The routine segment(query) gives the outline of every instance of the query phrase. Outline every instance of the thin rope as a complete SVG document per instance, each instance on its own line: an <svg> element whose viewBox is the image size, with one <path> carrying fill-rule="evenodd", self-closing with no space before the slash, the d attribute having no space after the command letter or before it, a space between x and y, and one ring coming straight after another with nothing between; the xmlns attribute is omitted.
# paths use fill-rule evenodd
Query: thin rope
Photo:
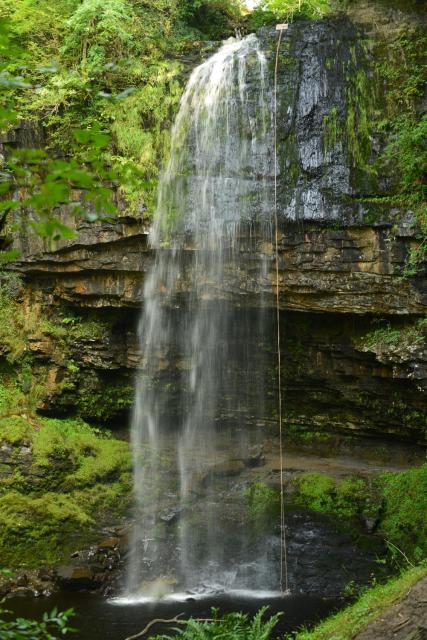
<svg viewBox="0 0 427 640"><path fill-rule="evenodd" d="M276 52L275 67L274 90L274 205L275 227L275 250L276 258L275 262L276 272L276 311L277 333L277 354L278 376L278 394L279 428L280 466L280 529L281 533L280 548L280 588L283 593L289 594L287 551L284 504L284 484L283 480L284 474L283 437L282 412L282 391L281 358L280 319L279 282L279 261L278 246L279 242L278 217L277 179L278 173L277 142L277 95L279 56L283 30L279 28L279 35Z"/></svg>

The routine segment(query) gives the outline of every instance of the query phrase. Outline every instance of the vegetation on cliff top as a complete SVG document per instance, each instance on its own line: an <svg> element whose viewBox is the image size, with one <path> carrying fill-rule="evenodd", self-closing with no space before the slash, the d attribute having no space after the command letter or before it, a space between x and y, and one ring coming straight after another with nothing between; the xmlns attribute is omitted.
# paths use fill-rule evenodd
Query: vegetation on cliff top
<svg viewBox="0 0 427 640"><path fill-rule="evenodd" d="M0 49L7 62L2 65L2 84L8 89L4 106L15 111L9 124L22 120L43 124L44 156L40 162L40 152L12 153L10 170L18 179L12 183L23 192L38 190L37 197L21 198L14 207L28 208L41 205L41 221L30 223L44 236L70 237L71 232L52 215L58 205L68 203L71 213L95 218L103 211L114 210L112 195L106 187L111 185L121 193L121 206L136 215L147 216L153 211L159 170L168 148L169 132L190 66L200 60L208 40L216 40L280 20L290 21L299 18L319 18L336 9L354 5L342 0L262 0L249 15L239 0L151 0L145 3L138 0L61 0L53 6L46 0L0 0L0 17L7 20L7 37ZM380 119L365 103L370 97L370 84L365 81L351 99L346 127L351 156L371 172L398 165L400 180L380 201L414 208L419 227L419 242L409 257L406 274L414 275L425 258L426 243L425 174L425 120L418 108L425 81L425 70L420 53L425 49L425 35L410 27L403 33L396 34L370 54L387 98ZM378 169L367 162L365 151L371 148L374 129L388 148ZM84 205L76 206L71 193L77 189L85 192ZM354 80L355 88L361 84L359 74ZM60 151L62 161L52 159ZM331 123L325 122L326 138ZM76 139L85 132L86 140ZM390 0L389 6L400 4Z"/></svg>
<svg viewBox="0 0 427 640"><path fill-rule="evenodd" d="M100 180L117 182L127 205L135 213L150 213L160 164L166 150L171 122L181 94L184 80L182 59L189 55L199 56L200 40L226 37L233 34L240 8L235 0L152 0L146 3L135 0L62 0L53 5L47 0L0 0L0 17L8 31L2 33L2 48L6 61L2 66L2 84L9 88L2 102L7 123L8 112L12 126L19 120L42 122L44 130L42 143L50 157L60 152L64 158L76 153L75 142L76 130L88 133L97 131L96 144L109 142L108 147L98 151L98 161L93 170L87 167L88 157L83 153L84 175L78 172L77 164L67 160L71 170L63 175L64 159L55 162L56 178L48 181L48 190L59 190L57 172L61 172L61 189L88 189L88 184L79 184L78 176L87 181L84 174ZM20 172L19 165L10 169L14 175L24 177L29 174ZM95 189L89 185L89 192L106 195L97 184ZM32 179L37 181L40 172L38 168L31 172ZM39 160L31 150L30 164ZM58 233L65 233L65 229L57 228Z"/></svg>

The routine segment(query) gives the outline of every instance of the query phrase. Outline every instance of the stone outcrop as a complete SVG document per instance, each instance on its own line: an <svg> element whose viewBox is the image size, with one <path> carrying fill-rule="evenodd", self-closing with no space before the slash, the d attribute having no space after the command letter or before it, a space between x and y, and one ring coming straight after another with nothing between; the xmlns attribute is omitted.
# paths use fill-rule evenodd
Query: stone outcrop
<svg viewBox="0 0 427 640"><path fill-rule="evenodd" d="M367 167L380 155L384 141L370 130L352 131L352 120L369 121L384 98L372 61L384 38L394 38L403 24L410 29L421 20L414 2L403 11L385 10L381 3L365 0L345 16L314 23L294 22L285 34L280 58L278 130L279 156L279 211L281 230L279 241L279 297L284 319L284 340L287 356L284 373L289 423L312 428L332 428L368 433L388 433L422 440L425 427L426 350L424 329L415 344L366 346L357 340L376 328L374 322L403 331L426 313L427 289L423 268L415 277L403 277L410 251L420 245L412 211L393 204L378 203L378 196L387 195L399 177L388 172L376 175ZM61 213L63 220L78 231L75 239L46 247L41 239L22 233L13 241L21 256L12 267L22 274L31 295L37 295L44 303L60 309L71 308L78 314L94 313L110 327L103 336L81 338L68 345L68 356L81 371L71 375L64 364L53 361L48 342L36 338L31 349L40 363L47 364L53 388L42 409L50 413L75 411L76 397L84 397L76 407L88 418L101 419L93 405L108 396L112 406L125 386L127 401L121 408L130 407L134 370L140 364L136 328L146 275L155 261L148 240L149 221L122 211L113 221L76 221L65 208ZM275 305L275 259L273 242L252 228L250 236L242 232L239 270L226 265L222 290L206 288L209 298L226 297L239 306L256 307L262 302L272 310ZM39 145L41 133L24 126L14 134L13 145ZM260 33L272 69L277 39L275 31L265 30ZM181 302L191 286L184 267L181 282ZM194 247L185 248L188 263L195 257ZM273 328L266 342L274 342ZM263 260L267 262L267 271L260 269Z"/></svg>
<svg viewBox="0 0 427 640"><path fill-rule="evenodd" d="M427 325L411 317L383 318L351 314L284 311L282 315L282 374L284 394L284 419L292 429L314 431L333 431L376 436L387 435L423 442L426 430L427 351L426 346ZM89 331L97 316L103 327L102 332L68 337L62 347L63 361L53 359L52 336L34 342L34 355L40 378L50 381L49 392L40 405L40 410L49 415L61 415L76 412L87 420L120 426L128 421L127 414L133 403L135 371L140 365L140 355L136 331L139 314L138 310L126 309L126 322L121 317L124 311L116 312L109 320L104 311L91 312ZM253 397L257 398L256 389L267 382L268 393L265 399L265 425L276 425L277 359L272 346L275 342L275 310L267 310L266 331L261 337L257 331L257 313L243 308L235 314L238 324L229 358L230 367L237 375L246 376L242 384L248 385L248 372L239 366L239 354L245 349L251 351L254 364L249 384L254 385ZM172 392L186 365L175 353L173 344L170 350L159 355L158 385ZM233 415L227 402L227 389L224 389L224 403L220 400L219 414L226 420L233 419L249 428L257 425L257 408L252 406L250 397L240 403L237 415ZM179 405L170 407L171 426L178 421ZM174 314L179 314L179 309L171 309L171 322Z"/></svg>
<svg viewBox="0 0 427 640"><path fill-rule="evenodd" d="M422 277L403 279L402 275L409 250L417 243L415 233L410 224L349 227L340 229L313 223L304 226L289 224L284 226L280 242L280 302L283 309L345 313L391 315L424 314L427 307L427 288ZM43 290L51 302L93 308L140 307L143 295L144 279L154 261L154 255L148 244L148 232L141 222L128 218L119 218L116 223L82 224L78 229L78 239L55 251L45 252L33 248L33 253L23 254L16 267L33 287ZM242 239L241 253L243 257L240 271L225 268L226 275L223 290L211 294L238 298L239 304L258 305L260 292L266 294L269 305L274 305L275 269L272 243L259 240L247 247ZM269 267L267 278L261 276L261 254L268 257ZM189 284L184 275L182 291L188 290ZM188 249L189 260L195 251Z"/></svg>

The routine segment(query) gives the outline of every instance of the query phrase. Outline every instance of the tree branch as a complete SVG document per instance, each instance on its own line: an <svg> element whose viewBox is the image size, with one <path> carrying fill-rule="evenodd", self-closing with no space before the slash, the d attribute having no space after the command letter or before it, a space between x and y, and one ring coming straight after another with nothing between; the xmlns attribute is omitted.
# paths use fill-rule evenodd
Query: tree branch
<svg viewBox="0 0 427 640"><path fill-rule="evenodd" d="M176 623L180 623L184 622L178 619L184 615L184 613L181 613L170 619L153 619L146 625L142 631L134 635L128 637L124 640L136 640L140 638L146 634L150 629L150 628L156 624L168 624L176 622Z"/></svg>

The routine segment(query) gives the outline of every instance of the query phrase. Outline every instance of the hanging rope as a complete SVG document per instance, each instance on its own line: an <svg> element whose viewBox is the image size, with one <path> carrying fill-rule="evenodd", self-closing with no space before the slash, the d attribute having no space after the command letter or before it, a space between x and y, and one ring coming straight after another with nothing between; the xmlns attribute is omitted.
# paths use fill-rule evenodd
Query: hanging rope
<svg viewBox="0 0 427 640"><path fill-rule="evenodd" d="M287 28L287 25L277 25L277 29L279 33L276 52L274 84L274 206L275 228L275 254L276 284L276 311L277 333L277 354L278 376L278 397L280 464L280 530L281 534L280 555L280 585L281 591L285 594L289 594L287 551L284 504L284 471L283 438L282 411L282 391L281 358L280 317L279 284L279 256L278 247L279 243L278 212L277 182L278 170L277 145L277 92L279 61L279 55L283 30Z"/></svg>

